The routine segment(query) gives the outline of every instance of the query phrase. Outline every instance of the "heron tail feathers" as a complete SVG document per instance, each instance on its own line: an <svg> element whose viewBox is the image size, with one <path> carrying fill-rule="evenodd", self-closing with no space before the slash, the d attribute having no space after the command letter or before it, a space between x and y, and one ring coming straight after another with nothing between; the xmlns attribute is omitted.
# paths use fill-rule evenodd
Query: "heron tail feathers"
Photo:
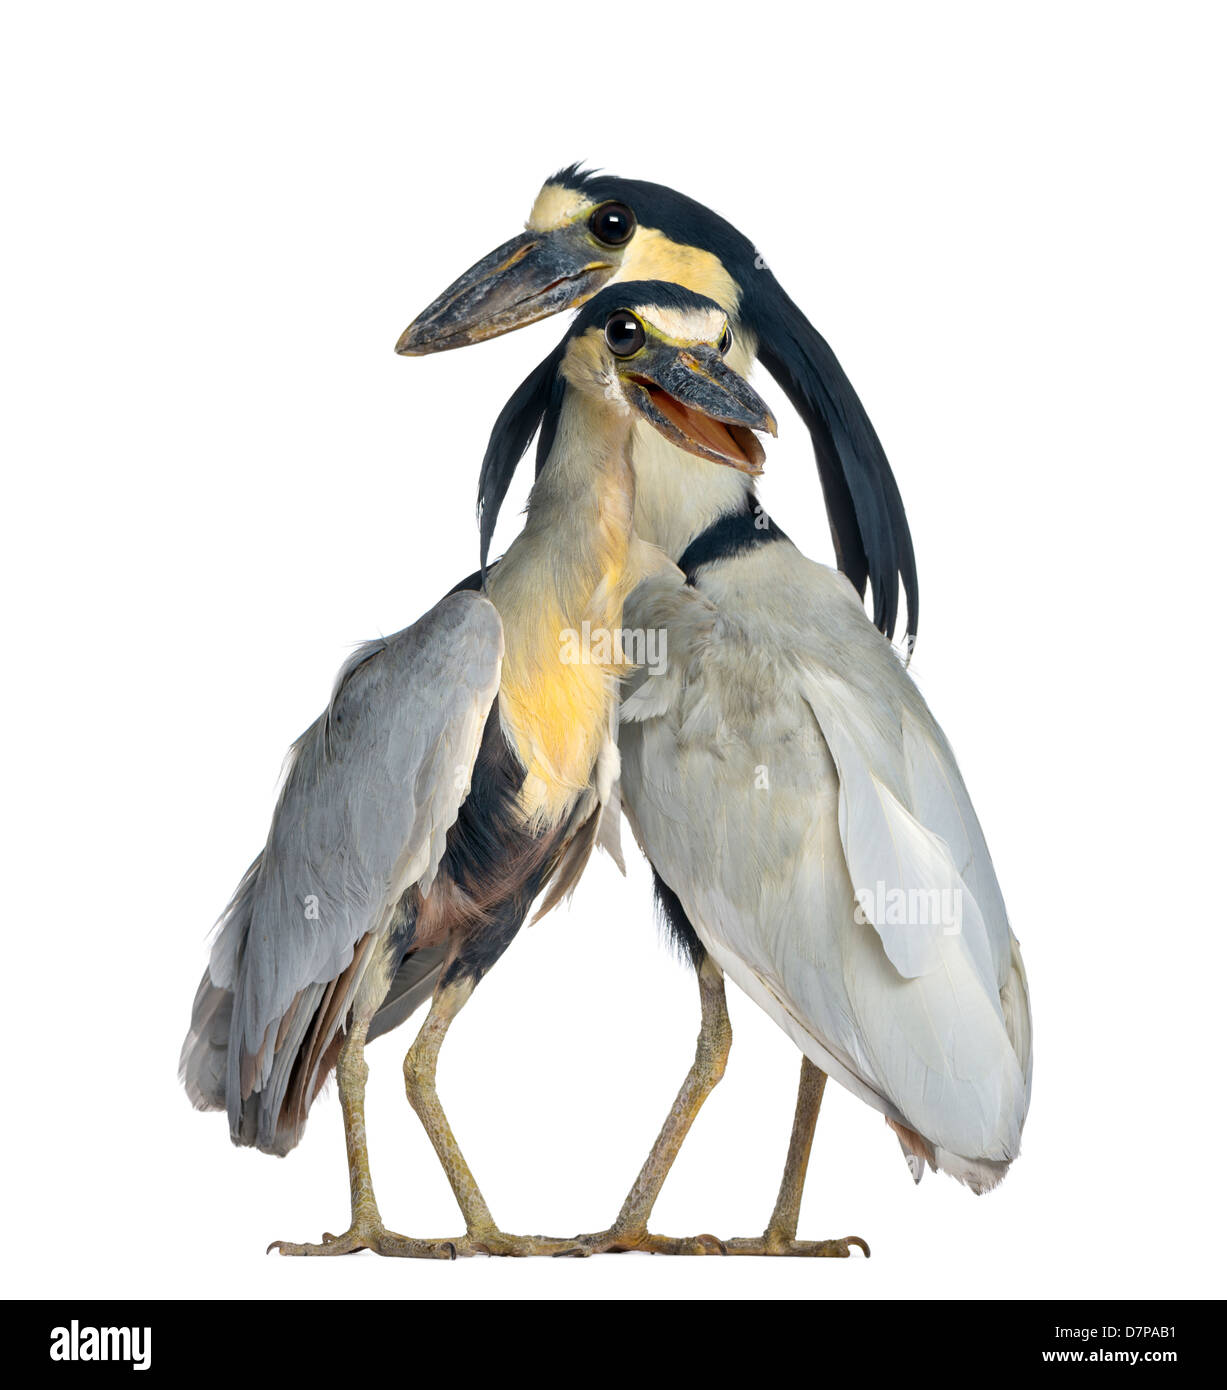
<svg viewBox="0 0 1227 1390"><path fill-rule="evenodd" d="M284 1015L270 1023L255 1052L243 1044L236 1001L250 986L246 945L251 924L254 887L260 863L258 858L249 870L224 915L209 965L196 992L190 1026L180 1054L179 1075L188 1097L198 1110L227 1110L233 1143L283 1157L301 1138L308 1110L334 1068L362 966L372 944L372 936L364 937L355 948L352 961L335 981L308 985L296 993Z"/></svg>
<svg viewBox="0 0 1227 1390"><path fill-rule="evenodd" d="M232 991L215 986L207 969L203 976L194 1001L190 1028L182 1047L179 1064L179 1077L194 1108L204 1111L225 1109L225 1090L228 1046L234 997Z"/></svg>
<svg viewBox="0 0 1227 1390"><path fill-rule="evenodd" d="M914 1182L919 1183L926 1167L950 1175L978 1195L991 1190L1002 1180L1009 1168L1012 1160L996 1160L981 1158L967 1158L931 1144L919 1134L887 1116L886 1123L895 1132Z"/></svg>

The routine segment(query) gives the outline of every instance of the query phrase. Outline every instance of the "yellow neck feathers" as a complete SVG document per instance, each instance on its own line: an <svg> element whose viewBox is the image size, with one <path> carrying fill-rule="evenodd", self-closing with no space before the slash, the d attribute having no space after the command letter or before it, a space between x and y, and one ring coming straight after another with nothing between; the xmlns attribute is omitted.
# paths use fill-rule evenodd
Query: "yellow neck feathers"
<svg viewBox="0 0 1227 1390"><path fill-rule="evenodd" d="M505 643L499 698L503 726L527 771L521 801L526 818L539 827L558 824L589 783L602 746L609 737L618 679L628 669L612 636L621 628L623 602L636 581L630 563L634 484L628 458L631 422L628 413L573 390L565 400L549 464L532 491L525 528L489 576L488 592L504 623Z"/></svg>

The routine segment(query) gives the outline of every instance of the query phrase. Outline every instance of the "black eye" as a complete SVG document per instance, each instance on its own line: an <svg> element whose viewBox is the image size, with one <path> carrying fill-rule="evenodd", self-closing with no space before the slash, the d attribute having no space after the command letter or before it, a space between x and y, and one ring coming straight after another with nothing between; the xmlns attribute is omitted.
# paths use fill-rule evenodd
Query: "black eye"
<svg viewBox="0 0 1227 1390"><path fill-rule="evenodd" d="M721 355L727 355L732 345L733 339L730 327L726 324L717 345Z"/></svg>
<svg viewBox="0 0 1227 1390"><path fill-rule="evenodd" d="M613 353L620 357L629 357L642 348L646 340L645 330L637 318L627 311L615 311L606 322L605 331L606 342Z"/></svg>
<svg viewBox="0 0 1227 1390"><path fill-rule="evenodd" d="M620 202L612 201L603 204L594 210L589 219L589 228L596 239L603 244L609 246L621 246L629 240L635 229L635 217L630 208Z"/></svg>

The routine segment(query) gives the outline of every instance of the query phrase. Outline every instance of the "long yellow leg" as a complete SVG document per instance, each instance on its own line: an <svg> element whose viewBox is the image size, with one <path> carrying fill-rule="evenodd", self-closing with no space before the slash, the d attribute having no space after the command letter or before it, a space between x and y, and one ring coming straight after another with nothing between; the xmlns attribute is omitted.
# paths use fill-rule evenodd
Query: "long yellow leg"
<svg viewBox="0 0 1227 1390"><path fill-rule="evenodd" d="M578 1253L615 1253L633 1250L675 1255L723 1254L791 1255L817 1257L847 1257L853 1244L870 1254L867 1244L859 1237L820 1241L797 1241L796 1236L802 1192L827 1075L803 1056L794 1122L783 1178L769 1225L763 1236L722 1241L708 1234L685 1238L660 1237L647 1231L647 1221L667 1175L702 1104L723 1075L731 1042L731 1027L727 1013L722 972L707 956L699 970L702 1021L694 1062L656 1142L613 1226L601 1233L578 1238Z"/></svg>
<svg viewBox="0 0 1227 1390"><path fill-rule="evenodd" d="M351 1221L349 1229L338 1238L326 1233L320 1244L300 1244L282 1241L273 1241L268 1250L276 1249L283 1255L339 1255L367 1249L386 1255L423 1258L447 1257L450 1252L439 1242L412 1240L389 1231L384 1227L375 1198L367 1146L364 1109L365 1089L369 1071L364 1052L369 1019L354 1020L338 1056L337 1075L345 1132L351 1203Z"/></svg>
<svg viewBox="0 0 1227 1390"><path fill-rule="evenodd" d="M474 990L477 981L468 976L443 987L435 994L428 1016L404 1060L404 1074L407 1098L423 1125L448 1178L466 1224L466 1236L449 1243L455 1256L475 1253L521 1256L572 1253L575 1241L551 1240L545 1237L508 1235L498 1228L457 1141L439 1099L436 1086L437 1059L449 1026Z"/></svg>
<svg viewBox="0 0 1227 1390"><path fill-rule="evenodd" d="M723 974L710 956L705 958L698 972L701 1007L701 1024L694 1061L655 1142L613 1225L607 1231L578 1239L584 1253L652 1250L661 1253L692 1253L673 1246L695 1246L693 1254L719 1251L719 1243L714 1236L701 1236L678 1242L649 1234L646 1225L667 1176L702 1105L723 1076L733 1038L727 1010Z"/></svg>
<svg viewBox="0 0 1227 1390"><path fill-rule="evenodd" d="M787 1242L795 1240L798 1226L801 1201L816 1125L828 1076L803 1054L794 1122L785 1168L775 1208L767 1228L767 1237Z"/></svg>
<svg viewBox="0 0 1227 1390"><path fill-rule="evenodd" d="M869 1247L863 1239L854 1236L828 1241L796 1241L801 1202L815 1130L827 1079L826 1074L803 1055L794 1122L784 1171L775 1207L767 1228L761 1237L732 1239L724 1243L724 1253L732 1255L785 1255L819 1257L848 1257L851 1245L856 1245L869 1255Z"/></svg>

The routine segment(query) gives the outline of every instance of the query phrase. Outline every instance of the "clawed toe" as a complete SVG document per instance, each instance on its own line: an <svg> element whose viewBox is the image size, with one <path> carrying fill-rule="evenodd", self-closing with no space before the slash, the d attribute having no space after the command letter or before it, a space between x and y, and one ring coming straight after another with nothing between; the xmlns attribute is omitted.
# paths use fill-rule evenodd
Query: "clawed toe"
<svg viewBox="0 0 1227 1390"><path fill-rule="evenodd" d="M656 1235L648 1231L634 1232L612 1228L606 1231L576 1237L573 1248L557 1252L562 1255L583 1256L602 1254L642 1253L676 1255L719 1255L728 1253L725 1243L715 1236L707 1233L685 1238L672 1238Z"/></svg>
<svg viewBox="0 0 1227 1390"><path fill-rule="evenodd" d="M680 1238L662 1236L649 1232L630 1232L612 1228L606 1231L577 1237L572 1248L557 1252L562 1255L582 1256L636 1252L674 1256L745 1255L844 1258L851 1256L851 1246L856 1246L869 1258L869 1245L858 1236L821 1241L800 1241L766 1233L762 1236L724 1241L709 1233Z"/></svg>
<svg viewBox="0 0 1227 1390"><path fill-rule="evenodd" d="M815 1241L807 1241L773 1235L769 1232L759 1237L733 1239L727 1242L726 1254L735 1255L749 1255L783 1257L820 1258L849 1258L852 1246L858 1247L866 1258L870 1258L870 1250L866 1241L857 1236Z"/></svg>
<svg viewBox="0 0 1227 1390"><path fill-rule="evenodd" d="M527 1258L531 1257L562 1256L580 1253L575 1248L576 1242L538 1235L524 1236L512 1235L499 1231L464 1238L472 1253L480 1253L495 1257Z"/></svg>
<svg viewBox="0 0 1227 1390"><path fill-rule="evenodd" d="M457 1259L457 1243L450 1240L421 1240L408 1238L376 1226L353 1227L339 1236L326 1231L318 1244L272 1241L266 1250L266 1254L275 1250L282 1256L339 1256L367 1250L384 1257L400 1258Z"/></svg>
<svg viewBox="0 0 1227 1390"><path fill-rule="evenodd" d="M644 1253L671 1256L762 1256L816 1258L849 1258L854 1246L870 1257L868 1242L857 1236L810 1242L767 1232L759 1236L725 1241L710 1233L674 1239L649 1232L614 1228L565 1240L548 1237L510 1235L499 1230L484 1230L453 1239L411 1239L377 1226L362 1225L337 1236L325 1231L318 1245L273 1240L266 1249L287 1256L337 1256L368 1250L385 1257L453 1260L477 1256L527 1258L544 1256L582 1258L597 1254Z"/></svg>
<svg viewBox="0 0 1227 1390"><path fill-rule="evenodd" d="M266 1249L266 1255L275 1250L282 1256L341 1255L374 1248L373 1236L357 1231L350 1231L339 1237L328 1232L323 1233L320 1244L300 1243L278 1240L271 1242Z"/></svg>

